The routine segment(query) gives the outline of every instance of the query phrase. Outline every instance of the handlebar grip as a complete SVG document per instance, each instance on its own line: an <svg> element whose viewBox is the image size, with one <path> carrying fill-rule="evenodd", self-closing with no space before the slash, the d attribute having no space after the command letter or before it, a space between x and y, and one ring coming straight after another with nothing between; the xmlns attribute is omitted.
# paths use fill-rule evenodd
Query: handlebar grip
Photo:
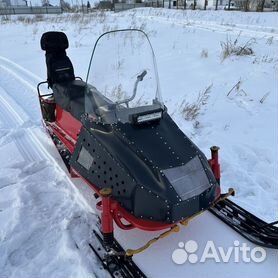
<svg viewBox="0 0 278 278"><path fill-rule="evenodd" d="M141 74L137 76L137 79L140 81L142 81L145 76L146 76L147 72L145 69Z"/></svg>

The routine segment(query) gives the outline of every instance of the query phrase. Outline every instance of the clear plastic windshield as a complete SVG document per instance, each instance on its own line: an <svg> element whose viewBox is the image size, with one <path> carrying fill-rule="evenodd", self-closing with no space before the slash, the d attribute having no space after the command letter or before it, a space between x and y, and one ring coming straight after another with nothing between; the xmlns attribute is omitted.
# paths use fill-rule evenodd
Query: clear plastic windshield
<svg viewBox="0 0 278 278"><path fill-rule="evenodd" d="M95 105L85 105L88 114L92 112L93 106L99 108L104 106L108 109L129 109L139 107L146 107L155 103L163 106L161 96L155 58L153 50L148 38L145 33L139 30L120 30L105 33L98 39L94 47L87 76L87 82L93 95L98 95ZM86 101L91 101L90 96ZM98 98L103 95L105 98ZM109 103L114 105L107 106Z"/></svg>

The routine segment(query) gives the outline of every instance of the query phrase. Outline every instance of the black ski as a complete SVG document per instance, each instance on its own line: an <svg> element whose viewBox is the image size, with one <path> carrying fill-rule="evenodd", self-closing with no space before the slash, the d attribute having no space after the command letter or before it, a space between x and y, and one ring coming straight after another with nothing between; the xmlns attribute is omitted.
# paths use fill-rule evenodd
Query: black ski
<svg viewBox="0 0 278 278"><path fill-rule="evenodd" d="M89 245L92 250L98 258L102 265L104 269L105 269L110 273L111 277L116 278L148 278L139 268L133 261L131 257L127 257L124 250L114 238L114 242L111 251L107 252L104 246L102 237L99 233L94 230L93 233L93 237L95 238L94 243L89 243Z"/></svg>
<svg viewBox="0 0 278 278"><path fill-rule="evenodd" d="M214 207L209 209L213 214L240 234L247 239L257 245L269 248L278 249L278 227L276 227L271 223L269 224L237 205L228 199L218 202Z"/></svg>

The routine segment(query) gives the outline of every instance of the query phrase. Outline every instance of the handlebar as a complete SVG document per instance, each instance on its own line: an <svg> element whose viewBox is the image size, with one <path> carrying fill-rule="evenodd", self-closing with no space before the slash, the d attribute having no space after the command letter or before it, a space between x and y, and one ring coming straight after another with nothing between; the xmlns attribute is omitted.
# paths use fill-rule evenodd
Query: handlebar
<svg viewBox="0 0 278 278"><path fill-rule="evenodd" d="M146 75L147 73L147 71L145 70L139 75L138 75L134 85L133 93L131 97L125 100L120 101L116 102L117 106L118 104L122 104L125 103L127 106L128 108L128 102L132 101L135 98L137 90L138 83L142 81Z"/></svg>

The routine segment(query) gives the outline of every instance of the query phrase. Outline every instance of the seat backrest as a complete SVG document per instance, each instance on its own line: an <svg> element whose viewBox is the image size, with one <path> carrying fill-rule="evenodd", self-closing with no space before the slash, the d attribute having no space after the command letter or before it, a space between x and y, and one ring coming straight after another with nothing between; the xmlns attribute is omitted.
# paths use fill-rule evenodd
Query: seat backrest
<svg viewBox="0 0 278 278"><path fill-rule="evenodd" d="M48 83L51 89L54 83L59 83L73 81L75 78L73 66L70 60L67 56L65 51L69 45L68 40L66 35L62 32L50 31L52 32L47 32L42 35L41 40L41 46L42 50L46 51L47 78Z"/></svg>

